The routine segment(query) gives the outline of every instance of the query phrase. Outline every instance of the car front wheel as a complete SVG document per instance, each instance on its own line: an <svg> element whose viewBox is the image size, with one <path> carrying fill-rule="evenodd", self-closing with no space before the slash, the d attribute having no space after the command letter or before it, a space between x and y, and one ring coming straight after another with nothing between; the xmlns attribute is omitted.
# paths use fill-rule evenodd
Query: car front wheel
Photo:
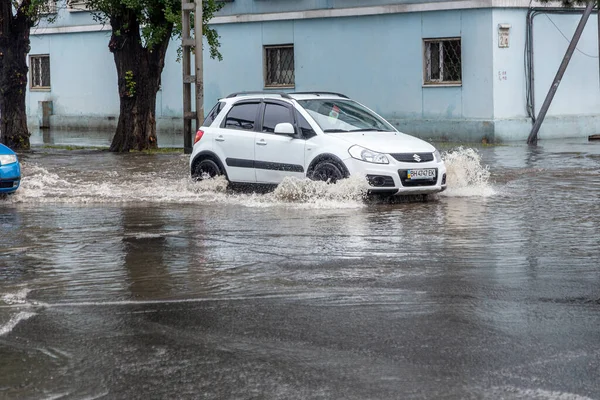
<svg viewBox="0 0 600 400"><path fill-rule="evenodd" d="M339 180L343 179L344 175L341 170L334 162L327 160L323 161L320 161L313 169L309 177L311 179L317 181L324 181L330 183L335 183Z"/></svg>
<svg viewBox="0 0 600 400"><path fill-rule="evenodd" d="M199 181L204 179L211 178L218 176L223 174L218 164L214 161L210 159L205 159L196 164L193 174L192 172L192 178Z"/></svg>

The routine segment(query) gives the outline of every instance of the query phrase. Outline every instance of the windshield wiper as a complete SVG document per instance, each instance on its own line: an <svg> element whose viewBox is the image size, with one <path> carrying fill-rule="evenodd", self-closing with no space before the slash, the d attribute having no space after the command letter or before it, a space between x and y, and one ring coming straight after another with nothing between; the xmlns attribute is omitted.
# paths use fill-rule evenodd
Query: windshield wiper
<svg viewBox="0 0 600 400"><path fill-rule="evenodd" d="M361 132L368 131L385 132L390 132L392 131L382 129L372 128L364 128L362 129L357 129L349 131L351 132Z"/></svg>
<svg viewBox="0 0 600 400"><path fill-rule="evenodd" d="M338 129L327 129L322 132L329 133L335 133L344 132L348 132L348 130Z"/></svg>

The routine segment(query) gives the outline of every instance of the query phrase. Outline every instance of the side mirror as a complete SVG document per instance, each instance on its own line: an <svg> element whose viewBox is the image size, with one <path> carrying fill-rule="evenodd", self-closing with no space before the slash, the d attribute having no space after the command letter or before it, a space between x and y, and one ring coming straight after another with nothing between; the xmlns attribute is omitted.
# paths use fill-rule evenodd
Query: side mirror
<svg viewBox="0 0 600 400"><path fill-rule="evenodd" d="M275 126L274 130L274 134L282 134L291 136L295 136L296 133L294 128L292 124L290 123L279 123Z"/></svg>

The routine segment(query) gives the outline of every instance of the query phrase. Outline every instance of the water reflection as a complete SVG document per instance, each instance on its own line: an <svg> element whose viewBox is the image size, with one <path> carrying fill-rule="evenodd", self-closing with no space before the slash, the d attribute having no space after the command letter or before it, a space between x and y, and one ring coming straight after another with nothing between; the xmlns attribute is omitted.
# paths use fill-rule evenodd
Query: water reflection
<svg viewBox="0 0 600 400"><path fill-rule="evenodd" d="M166 298L172 294L173 284L168 266L165 259L168 255L169 242L168 232L165 228L167 224L158 207L146 207L139 209L126 206L122 211L122 218L124 263L124 267L128 277L129 287L133 299L138 300Z"/></svg>
<svg viewBox="0 0 600 400"><path fill-rule="evenodd" d="M87 130L59 129L53 128L51 129L32 129L30 132L30 142L32 146L71 146L94 147L109 147L116 129L93 129ZM159 147L164 148L179 148L183 149L183 136L181 133L162 131L159 130L157 139Z"/></svg>
<svg viewBox="0 0 600 400"><path fill-rule="evenodd" d="M150 393L162 397L180 397L182 376L191 399L201 392L208 398L245 398L250 389L260 397L360 399L411 397L485 398L546 397L592 396L600 391L595 366L599 358L598 315L600 212L599 147L578 143L545 144L536 149L521 145L478 148L481 164L468 150L458 154L450 166L457 177L490 175L476 185L467 179L462 191L448 191L425 202L368 202L360 198L360 187L349 181L344 188L291 180L268 195L224 191L222 181L194 183L187 178L187 157L178 155L113 154L97 151L35 150L24 159L27 176L21 192L1 204L0 326L11 327L0 338L0 391L9 386L17 398L37 398L66 392L73 398L118 397L133 398ZM16 321L10 318L32 310L36 315Z"/></svg>

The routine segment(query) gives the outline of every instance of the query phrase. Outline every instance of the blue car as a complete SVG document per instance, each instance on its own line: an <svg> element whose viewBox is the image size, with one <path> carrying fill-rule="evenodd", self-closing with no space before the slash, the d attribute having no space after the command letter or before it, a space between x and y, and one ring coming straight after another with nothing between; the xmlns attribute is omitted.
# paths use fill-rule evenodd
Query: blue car
<svg viewBox="0 0 600 400"><path fill-rule="evenodd" d="M20 184L21 175L20 166L16 153L6 146L0 143L0 194L3 194L15 192L18 188Z"/></svg>

